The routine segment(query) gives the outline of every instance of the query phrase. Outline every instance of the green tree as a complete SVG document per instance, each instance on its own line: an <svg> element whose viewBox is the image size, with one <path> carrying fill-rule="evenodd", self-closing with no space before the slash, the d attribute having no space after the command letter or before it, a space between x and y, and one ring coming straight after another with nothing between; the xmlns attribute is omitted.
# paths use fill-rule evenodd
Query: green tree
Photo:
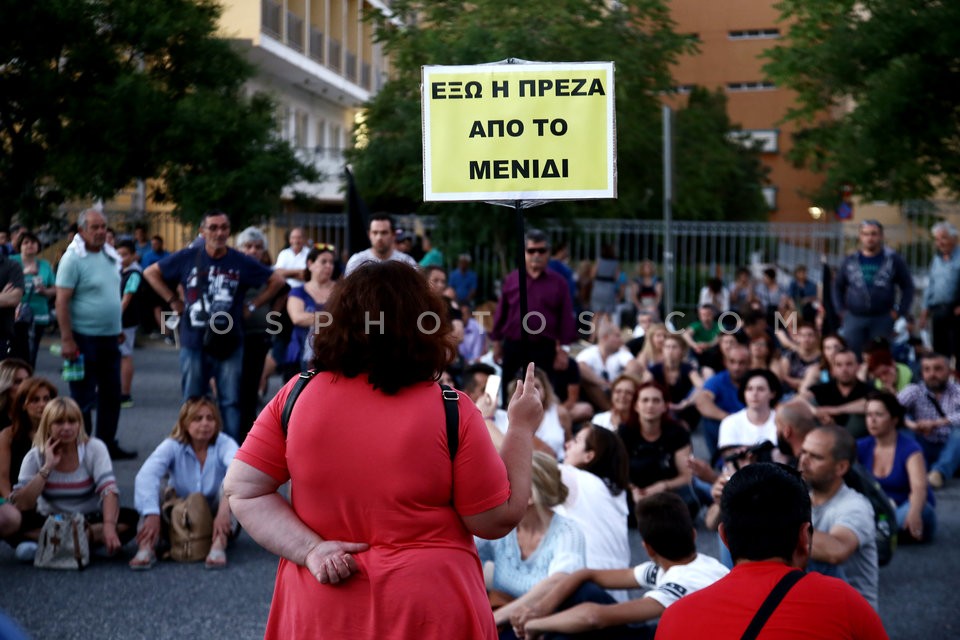
<svg viewBox="0 0 960 640"><path fill-rule="evenodd" d="M528 211L533 224L545 218L598 217L659 218L662 210L661 126L660 99L672 86L670 67L681 54L694 52L693 40L674 31L665 0L629 0L613 3L578 0L558 0L547 5L503 0L462 1L450 0L397 0L391 4L391 16L370 15L395 73L380 93L368 103L363 123L355 130L358 147L349 153L360 191L373 207L387 210L442 214L443 223L460 229L468 245L494 242L501 246L513 234L507 209L472 203L422 203L423 175L421 139L420 86L422 65L469 65L514 58L539 61L614 61L616 66L618 200L555 202ZM726 128L703 133L713 137L715 145L723 145ZM736 209L722 212L730 216L740 214L741 202ZM711 215L719 208L712 202Z"/></svg>
<svg viewBox="0 0 960 640"><path fill-rule="evenodd" d="M940 184L954 193L960 193L960 71L957 54L960 45L960 3L925 0L783 0L777 6L790 31L782 44L770 50L765 70L774 81L798 92L798 101L785 118L800 125L792 155L794 160L826 174L825 194L837 201L842 183L852 184L856 192L870 199L902 200L929 197Z"/></svg>
<svg viewBox="0 0 960 640"><path fill-rule="evenodd" d="M677 112L675 120L675 172L677 185L674 208L677 219L706 220L735 219L739 220L764 219L769 210L761 190L767 171L760 161L759 151L735 139L738 127L730 122L726 109L727 98L722 88L713 92L697 86L690 93L686 107ZM726 137L717 132L731 132Z"/></svg>
<svg viewBox="0 0 960 640"><path fill-rule="evenodd" d="M221 8L214 0L37 0L28 2L0 1L0 217L4 223L15 213L32 225L44 221L56 205L68 199L90 197L109 198L136 179L160 178L154 198L175 203L178 217L193 221L213 205L231 211L237 225L276 212L283 185L317 178L313 169L298 161L289 145L274 138L274 107L265 95L245 96L243 85L254 71L226 40L215 36Z"/></svg>

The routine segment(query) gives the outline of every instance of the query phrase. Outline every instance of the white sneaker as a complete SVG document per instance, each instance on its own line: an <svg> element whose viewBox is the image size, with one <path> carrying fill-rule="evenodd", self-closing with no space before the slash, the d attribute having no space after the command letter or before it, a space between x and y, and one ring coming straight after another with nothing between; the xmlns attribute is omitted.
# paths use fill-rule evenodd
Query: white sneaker
<svg viewBox="0 0 960 640"><path fill-rule="evenodd" d="M25 563L32 563L39 545L35 542L29 541L25 541L17 545L15 552L15 556L18 561Z"/></svg>

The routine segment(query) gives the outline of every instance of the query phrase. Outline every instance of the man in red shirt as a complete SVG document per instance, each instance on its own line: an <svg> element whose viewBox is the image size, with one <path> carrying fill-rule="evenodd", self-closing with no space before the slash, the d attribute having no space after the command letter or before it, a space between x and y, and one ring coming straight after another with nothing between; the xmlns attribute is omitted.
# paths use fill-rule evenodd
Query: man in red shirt
<svg viewBox="0 0 960 640"><path fill-rule="evenodd" d="M756 463L739 470L725 486L721 500L720 535L736 562L730 573L710 586L684 597L666 610L658 626L656 639L681 639L707 637L720 640L741 638L779 581L797 569L804 569L809 559L812 533L811 504L807 488L797 472L785 466L771 463ZM767 640L810 638L865 640L883 639L888 637L876 612L858 592L841 580L814 573L805 575L789 589L762 626L761 637Z"/></svg>

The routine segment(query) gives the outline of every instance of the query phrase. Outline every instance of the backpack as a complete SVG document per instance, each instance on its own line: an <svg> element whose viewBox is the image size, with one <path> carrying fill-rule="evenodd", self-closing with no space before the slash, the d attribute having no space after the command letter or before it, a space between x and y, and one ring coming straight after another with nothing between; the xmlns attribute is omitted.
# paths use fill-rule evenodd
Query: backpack
<svg viewBox="0 0 960 640"><path fill-rule="evenodd" d="M897 546L897 524L895 503L888 497L876 479L858 462L854 462L844 479L848 486L867 498L873 508L876 528L876 540L878 565L882 567L889 563Z"/></svg>
<svg viewBox="0 0 960 640"><path fill-rule="evenodd" d="M449 456L452 462L459 447L459 413L458 406L459 394L448 385L439 384L444 404L446 423L446 431ZM311 370L300 374L284 405L281 416L281 426L285 438L288 431L288 424L295 402L305 387L318 372L317 370Z"/></svg>

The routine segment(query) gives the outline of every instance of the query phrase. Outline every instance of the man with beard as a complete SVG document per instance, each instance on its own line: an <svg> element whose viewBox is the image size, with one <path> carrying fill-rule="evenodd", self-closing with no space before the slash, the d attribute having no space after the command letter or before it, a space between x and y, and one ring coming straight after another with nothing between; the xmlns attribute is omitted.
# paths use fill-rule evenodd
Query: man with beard
<svg viewBox="0 0 960 640"><path fill-rule="evenodd" d="M923 450L925 459L929 468L928 481L933 488L941 488L947 479L951 478L960 466L960 385L949 380L950 371L946 356L935 353L924 355L921 361L922 382L909 385L900 392L898 399L908 414L907 425L915 435Z"/></svg>
<svg viewBox="0 0 960 640"><path fill-rule="evenodd" d="M856 640L877 640L888 638L879 616L850 586L838 580L813 573L802 574L810 556L811 525L811 502L803 482L788 468L770 463L756 463L748 466L734 474L723 490L720 505L719 537L730 549L735 565L728 575L711 585L685 596L663 611L655 638L666 640L694 638L732 639L748 637L781 638L822 638Z"/></svg>
<svg viewBox="0 0 960 640"><path fill-rule="evenodd" d="M725 367L724 371L711 377L694 396L695 406L702 416L701 423L706 444L713 464L718 452L717 445L720 423L727 416L743 409L744 405L738 397L739 386L749 366L749 352L746 346L739 344L729 349L724 359Z"/></svg>
<svg viewBox="0 0 960 640"><path fill-rule="evenodd" d="M842 578L864 596L874 609L878 609L878 591L879 573L876 540L876 528L873 509L868 500L845 484L844 477L855 460L856 446L854 438L844 429L835 425L817 427L807 435L802 446L800 458L800 472L810 488L814 532L812 540L810 570Z"/></svg>
<svg viewBox="0 0 960 640"><path fill-rule="evenodd" d="M857 378L857 356L852 350L843 348L834 355L831 367L831 381L812 386L802 397L815 401L817 406L815 412L820 422L826 424L833 423L846 428L856 438L867 435L864 417L866 402L865 398L872 388Z"/></svg>
<svg viewBox="0 0 960 640"><path fill-rule="evenodd" d="M789 466L797 467L804 439L818 424L815 416L808 403L799 399L795 399L778 406L775 415L775 420L777 432L777 447Z"/></svg>
<svg viewBox="0 0 960 640"><path fill-rule="evenodd" d="M395 260L403 262L413 267L417 267L416 261L406 253L395 249L396 234L392 218L388 215L383 213L373 214L370 220L368 230L368 236L372 246L351 256L345 268L345 276L349 274L359 266L370 261L380 262L388 260Z"/></svg>

